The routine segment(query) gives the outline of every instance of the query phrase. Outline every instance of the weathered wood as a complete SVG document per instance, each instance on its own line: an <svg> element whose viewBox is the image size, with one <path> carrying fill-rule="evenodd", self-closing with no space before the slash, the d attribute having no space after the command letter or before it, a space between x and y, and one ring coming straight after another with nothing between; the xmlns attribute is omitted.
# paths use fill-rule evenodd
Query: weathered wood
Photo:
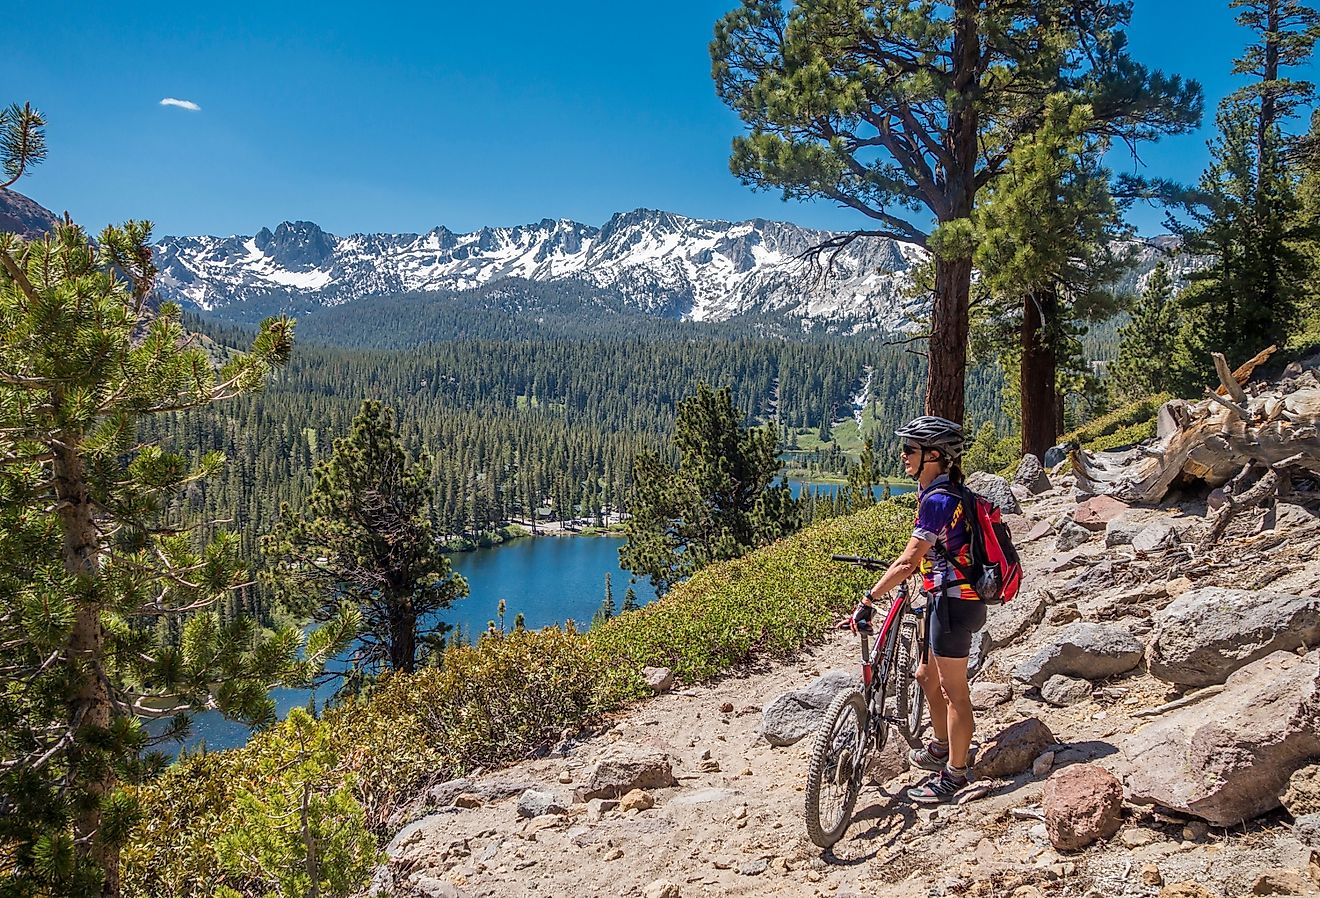
<svg viewBox="0 0 1320 898"><path fill-rule="evenodd" d="M1205 698L1218 694L1224 690L1224 685L1219 684L1210 686L1158 706L1137 711L1131 716L1141 718L1155 716L1195 703Z"/></svg>
<svg viewBox="0 0 1320 898"><path fill-rule="evenodd" d="M1240 510L1254 506L1267 496L1276 494L1279 478L1277 471L1271 470L1264 474L1261 479L1238 498L1226 490L1224 506L1220 508L1210 529L1197 548L1199 553L1204 553L1217 542L1232 519Z"/></svg>
<svg viewBox="0 0 1320 898"><path fill-rule="evenodd" d="M1229 370L1227 362L1223 354L1215 351L1212 355L1215 368L1221 384L1220 392L1229 396L1240 405L1247 403L1247 397L1240 383Z"/></svg>

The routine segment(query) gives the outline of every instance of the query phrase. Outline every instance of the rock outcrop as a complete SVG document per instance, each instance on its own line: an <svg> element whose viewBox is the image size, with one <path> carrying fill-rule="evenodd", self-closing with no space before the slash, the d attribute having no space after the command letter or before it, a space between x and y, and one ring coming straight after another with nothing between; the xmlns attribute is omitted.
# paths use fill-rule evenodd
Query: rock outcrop
<svg viewBox="0 0 1320 898"><path fill-rule="evenodd" d="M1292 773L1320 754L1320 650L1303 657L1279 651L1230 674L1223 692L1170 712L1126 739L1122 747L1133 767L1128 783L1130 797L1136 802L1156 804L1201 818L1217 826L1231 826L1277 808Z"/></svg>
<svg viewBox="0 0 1320 898"><path fill-rule="evenodd" d="M1129 629L1119 624L1104 624L1079 621L1065 626L1048 638L1014 668L1013 678L1041 687L1055 675L1095 680L1128 672L1140 664L1144 647Z"/></svg>
<svg viewBox="0 0 1320 898"><path fill-rule="evenodd" d="M584 801L596 798L618 798L635 789L649 789L669 787L677 784L669 756L661 749L626 743L616 743L590 769L585 785L578 790L577 797Z"/></svg>
<svg viewBox="0 0 1320 898"><path fill-rule="evenodd" d="M1152 616L1154 626L1146 659L1152 675L1179 686L1198 687L1222 683L1236 670L1276 651L1288 651L1320 644L1320 597L1307 597L1278 592L1207 587L1189 590Z"/></svg>

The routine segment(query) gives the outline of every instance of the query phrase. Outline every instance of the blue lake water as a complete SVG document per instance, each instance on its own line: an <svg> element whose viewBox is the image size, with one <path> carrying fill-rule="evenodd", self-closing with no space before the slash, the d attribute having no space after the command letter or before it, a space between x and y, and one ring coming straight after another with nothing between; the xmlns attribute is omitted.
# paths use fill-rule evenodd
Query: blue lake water
<svg viewBox="0 0 1320 898"><path fill-rule="evenodd" d="M624 540L616 537L558 536L519 539L500 546L449 555L452 567L466 578L471 593L442 614L442 619L474 637L484 632L488 621L496 618L499 599L506 600L506 627L511 629L515 613L523 612L527 628L534 629L571 620L583 631L604 599L604 574L611 573L613 595L617 608L622 606L631 573L619 568L618 551ZM249 729L212 711L194 716L192 735L184 747L196 747L203 739L210 750L236 747L248 741ZM337 687L331 682L318 690L278 689L272 692L280 718L292 708L306 706L313 695L319 704L331 697ZM641 605L654 599L655 593L648 580L631 584Z"/></svg>
<svg viewBox="0 0 1320 898"><path fill-rule="evenodd" d="M794 498L800 497L805 486L809 492L815 492L824 497L833 497L837 492L848 488L847 483L820 483L789 479L788 483L791 494ZM891 495L916 491L916 483L899 481L890 483ZM878 499L882 498L884 486L875 486L872 494Z"/></svg>

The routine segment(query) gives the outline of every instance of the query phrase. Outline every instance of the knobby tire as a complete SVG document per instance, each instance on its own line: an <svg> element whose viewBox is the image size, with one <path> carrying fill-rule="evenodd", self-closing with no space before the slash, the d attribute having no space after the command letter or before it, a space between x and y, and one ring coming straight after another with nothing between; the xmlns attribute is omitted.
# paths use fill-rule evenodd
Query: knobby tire
<svg viewBox="0 0 1320 898"><path fill-rule="evenodd" d="M852 814L860 790L863 772L869 759L866 732L869 722L865 696L859 689L849 689L834 698L816 734L811 751L805 795L805 820L808 836L820 848L829 848L843 836L851 822Z"/></svg>
<svg viewBox="0 0 1320 898"><path fill-rule="evenodd" d="M920 650L918 627L914 616L906 615L901 623L894 661L895 667L895 688L896 708L900 731L911 747L918 748L922 746L925 726L925 695L914 675Z"/></svg>

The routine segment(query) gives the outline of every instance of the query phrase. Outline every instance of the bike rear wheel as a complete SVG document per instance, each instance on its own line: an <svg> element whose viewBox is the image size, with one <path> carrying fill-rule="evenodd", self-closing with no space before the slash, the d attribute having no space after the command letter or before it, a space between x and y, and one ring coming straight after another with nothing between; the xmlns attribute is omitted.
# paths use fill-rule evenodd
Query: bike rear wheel
<svg viewBox="0 0 1320 898"><path fill-rule="evenodd" d="M915 617L908 615L901 623L895 657L895 689L896 707L900 731L912 747L922 747L925 724L925 694L914 675L916 667L920 662L920 635Z"/></svg>
<svg viewBox="0 0 1320 898"><path fill-rule="evenodd" d="M827 711L813 743L805 792L805 820L808 836L814 844L822 848L829 848L841 838L851 822L852 813L859 793L868 752L866 733L868 713L864 696L860 691L851 689L836 697Z"/></svg>

